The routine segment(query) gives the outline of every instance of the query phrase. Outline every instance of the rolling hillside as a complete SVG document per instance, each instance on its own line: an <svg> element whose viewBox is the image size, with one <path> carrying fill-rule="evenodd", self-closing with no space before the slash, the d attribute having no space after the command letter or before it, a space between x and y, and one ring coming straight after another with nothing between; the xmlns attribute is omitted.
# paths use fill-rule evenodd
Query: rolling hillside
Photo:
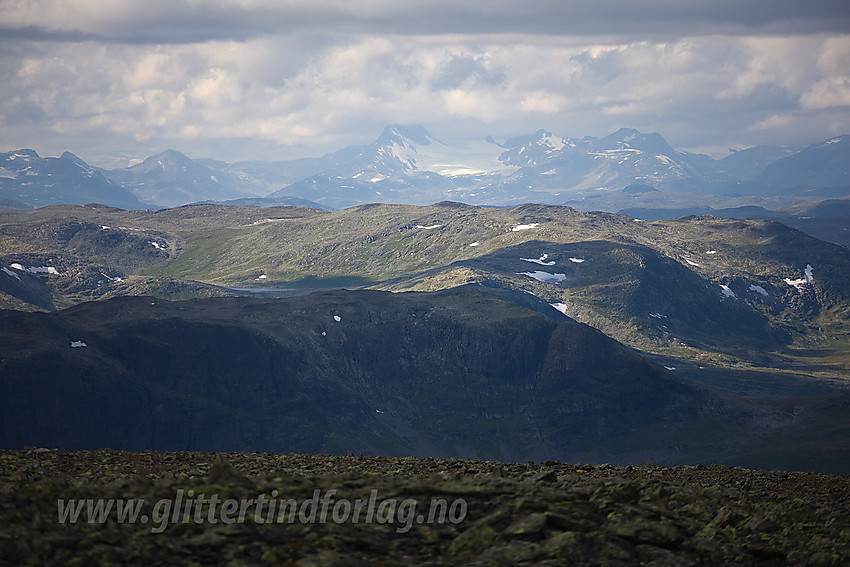
<svg viewBox="0 0 850 567"><path fill-rule="evenodd" d="M489 209L446 202L427 207L400 205L367 205L335 212L285 207L267 209L203 205L149 212L90 207L50 207L31 212L2 212L3 264L0 285L7 307L48 310L92 299L134 294L178 298L247 293L232 288L252 288L254 292L342 287L370 287L395 291L431 291L472 284L503 293L528 295L633 347L663 357L680 372L699 374L700 366L750 370L768 368L829 379L847 375L850 254L841 246L828 244L780 224L764 220L727 220L708 216L649 222L611 213L583 213L567 207L528 205L507 209ZM14 269L13 264L27 269L52 267L56 273Z"/></svg>

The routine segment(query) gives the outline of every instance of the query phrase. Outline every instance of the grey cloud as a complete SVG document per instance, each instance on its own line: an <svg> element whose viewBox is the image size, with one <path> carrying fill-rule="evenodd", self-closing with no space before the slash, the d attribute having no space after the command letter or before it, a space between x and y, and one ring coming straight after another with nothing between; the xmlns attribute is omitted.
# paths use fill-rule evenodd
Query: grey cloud
<svg viewBox="0 0 850 567"><path fill-rule="evenodd" d="M38 40L92 40L133 43L186 43L227 39L241 41L257 36L284 34L295 30L352 34L541 34L582 36L675 37L716 34L725 35L840 33L850 29L850 10L845 3L832 0L750 0L681 1L657 0L604 0L592 2L555 0L533 0L526 2L507 0L416 0L404 2L385 0L334 2L300 0L285 2L256 2L248 6L224 3L197 3L184 0L119 3L99 3L96 10L83 0L76 2L42 1L37 17L8 5L0 29L5 36Z"/></svg>
<svg viewBox="0 0 850 567"><path fill-rule="evenodd" d="M506 79L505 73L499 70L489 70L480 57L453 57L443 65L438 73L431 82L431 87L438 90L459 88L469 81L494 86L503 83Z"/></svg>
<svg viewBox="0 0 850 567"><path fill-rule="evenodd" d="M834 2L743 1L694 2L603 0L592 2L535 1L333 2L253 0L254 11L223 3L204 4L201 12L182 0L109 3L93 0L39 3L38 17L15 14L0 0L0 64L0 142L8 148L30 146L49 156L68 149L84 157L122 150L142 157L171 146L196 157L281 159L314 155L374 139L386 123L423 123L437 138L506 137L545 128L565 136L604 135L624 125L662 133L676 147L815 141L850 129L850 107L841 104L850 94L850 38L846 11ZM840 34L815 33L840 28Z"/></svg>

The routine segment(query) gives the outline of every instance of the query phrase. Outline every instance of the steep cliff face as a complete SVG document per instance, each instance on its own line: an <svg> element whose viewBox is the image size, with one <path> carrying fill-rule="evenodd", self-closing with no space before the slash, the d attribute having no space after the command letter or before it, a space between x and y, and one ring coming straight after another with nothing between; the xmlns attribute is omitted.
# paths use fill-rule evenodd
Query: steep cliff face
<svg viewBox="0 0 850 567"><path fill-rule="evenodd" d="M505 460L557 458L629 462L645 457L663 461L687 460L722 443L737 444L759 431L738 429L764 417L764 411L675 379L673 373L651 363L594 329L553 312L550 318L470 287L430 294L338 291L281 300L226 298L172 302L134 297L87 303L57 313L0 312L0 407L3 447L35 445L73 449L107 447L124 449L249 450L473 456Z"/></svg>

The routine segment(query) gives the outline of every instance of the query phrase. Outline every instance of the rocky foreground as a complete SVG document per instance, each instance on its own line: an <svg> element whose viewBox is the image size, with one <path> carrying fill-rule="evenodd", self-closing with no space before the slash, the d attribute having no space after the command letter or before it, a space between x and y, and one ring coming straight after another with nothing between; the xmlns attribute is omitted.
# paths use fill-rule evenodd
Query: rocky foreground
<svg viewBox="0 0 850 567"><path fill-rule="evenodd" d="M716 466L663 468L573 465L554 462L518 464L457 460L250 453L130 453L106 450L83 452L31 449L0 452L0 565L483 565L755 565L840 565L850 561L850 477L791 472L768 472ZM117 505L140 501L134 521L118 519ZM97 514L98 499L109 508L104 522L88 520L90 510Z"/></svg>

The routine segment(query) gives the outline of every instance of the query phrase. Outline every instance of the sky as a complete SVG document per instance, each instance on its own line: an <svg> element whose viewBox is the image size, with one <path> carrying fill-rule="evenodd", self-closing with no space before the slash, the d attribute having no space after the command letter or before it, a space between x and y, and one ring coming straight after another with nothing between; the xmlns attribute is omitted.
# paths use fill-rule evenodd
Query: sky
<svg viewBox="0 0 850 567"><path fill-rule="evenodd" d="M805 145L850 132L850 2L835 0L592 0L109 0L0 0L0 151L29 147L48 157L69 150L95 166L120 167L171 147L194 158L279 160L322 155L349 145L371 143L387 124L423 124L435 138L450 142L492 136L498 140L544 128L563 137L603 136L623 126L662 134L674 148L719 155L758 144Z"/></svg>

